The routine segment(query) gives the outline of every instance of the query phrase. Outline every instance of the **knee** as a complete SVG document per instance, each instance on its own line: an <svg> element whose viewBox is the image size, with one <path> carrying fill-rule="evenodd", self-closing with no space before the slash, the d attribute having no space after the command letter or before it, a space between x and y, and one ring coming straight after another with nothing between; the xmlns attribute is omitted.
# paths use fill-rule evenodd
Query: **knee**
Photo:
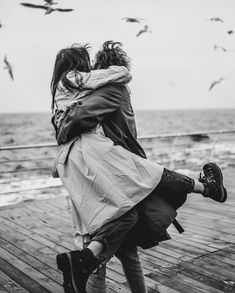
<svg viewBox="0 0 235 293"><path fill-rule="evenodd" d="M127 212L118 219L123 223L123 226L128 226L130 230L131 229L132 229L138 221L139 215L138 217L138 213L136 209L137 208L133 208Z"/></svg>
<svg viewBox="0 0 235 293"><path fill-rule="evenodd" d="M127 248L125 246L121 246L117 252L116 251L115 255L122 263L139 262L139 257L137 249L137 247L135 246Z"/></svg>

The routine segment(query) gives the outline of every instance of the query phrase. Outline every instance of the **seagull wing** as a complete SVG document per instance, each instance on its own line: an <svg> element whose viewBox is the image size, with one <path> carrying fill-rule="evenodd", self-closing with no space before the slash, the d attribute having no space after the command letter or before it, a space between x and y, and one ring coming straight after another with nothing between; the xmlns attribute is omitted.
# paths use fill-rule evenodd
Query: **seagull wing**
<svg viewBox="0 0 235 293"><path fill-rule="evenodd" d="M145 30L141 30L137 33L136 37L139 37L143 32L144 34Z"/></svg>
<svg viewBox="0 0 235 293"><path fill-rule="evenodd" d="M145 20L142 18L138 18L124 17L126 18L122 18L122 20L126 20L126 22L134 22L132 23L136 22L138 23L142 20Z"/></svg>
<svg viewBox="0 0 235 293"><path fill-rule="evenodd" d="M210 18L211 21L224 22L221 18L217 17L214 17Z"/></svg>
<svg viewBox="0 0 235 293"><path fill-rule="evenodd" d="M212 90L214 86L220 83L224 80L224 78L220 78L220 79L213 82L210 86L208 90L208 91Z"/></svg>
<svg viewBox="0 0 235 293"><path fill-rule="evenodd" d="M136 37L140 36L141 34L147 32L148 30L148 25L145 25L143 29L142 29L137 33Z"/></svg>
<svg viewBox="0 0 235 293"><path fill-rule="evenodd" d="M5 56L4 61L4 62L6 65L8 69L10 66L10 65L7 59L7 56Z"/></svg>
<svg viewBox="0 0 235 293"><path fill-rule="evenodd" d="M12 68L9 62L8 61L6 56L5 55L4 62L6 65L5 69L7 69L12 79L13 80L14 80Z"/></svg>
<svg viewBox="0 0 235 293"><path fill-rule="evenodd" d="M61 12L69 12L75 10L73 9L67 9L55 8L57 9L53 9Z"/></svg>
<svg viewBox="0 0 235 293"><path fill-rule="evenodd" d="M228 50L223 47L220 48L225 52L228 52L226 51Z"/></svg>
<svg viewBox="0 0 235 293"><path fill-rule="evenodd" d="M46 10L48 9L48 7L43 5L36 5L29 3L19 3L23 6L33 8L38 8Z"/></svg>
<svg viewBox="0 0 235 293"><path fill-rule="evenodd" d="M12 68L9 68L8 70L9 74L12 79L13 80L14 80Z"/></svg>

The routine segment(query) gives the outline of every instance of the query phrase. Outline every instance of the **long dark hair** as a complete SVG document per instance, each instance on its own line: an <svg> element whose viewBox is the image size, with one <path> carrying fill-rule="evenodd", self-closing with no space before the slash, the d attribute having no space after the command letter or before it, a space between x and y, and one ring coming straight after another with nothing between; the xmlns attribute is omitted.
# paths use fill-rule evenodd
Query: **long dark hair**
<svg viewBox="0 0 235 293"><path fill-rule="evenodd" d="M57 87L60 81L61 81L63 85L68 91L72 91L77 88L65 77L69 71L75 70L83 72L88 72L91 70L90 57L88 51L90 47L89 44L82 46L78 44L73 44L70 48L66 48L59 51L57 54L55 62L54 67L51 83L52 103L51 107L53 112L54 106L54 99Z"/></svg>
<svg viewBox="0 0 235 293"><path fill-rule="evenodd" d="M95 56L95 63L93 67L93 69L105 69L112 65L125 66L129 71L130 69L130 59L127 55L125 51L121 48L123 44L119 42L115 42L110 40L111 41L106 41L103 45L102 49L97 52Z"/></svg>

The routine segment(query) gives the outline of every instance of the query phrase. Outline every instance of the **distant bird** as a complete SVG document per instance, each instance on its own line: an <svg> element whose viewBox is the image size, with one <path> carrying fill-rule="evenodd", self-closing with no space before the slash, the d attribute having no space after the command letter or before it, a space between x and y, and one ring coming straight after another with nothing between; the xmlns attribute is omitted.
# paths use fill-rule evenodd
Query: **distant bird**
<svg viewBox="0 0 235 293"><path fill-rule="evenodd" d="M23 6L31 8L37 8L46 10L45 14L49 14L53 12L54 11L65 12L69 12L75 10L73 9L68 9L54 8L50 5L37 5L29 3L19 3Z"/></svg>
<svg viewBox="0 0 235 293"><path fill-rule="evenodd" d="M235 50L233 49L228 49L221 46L214 45L214 50L219 49L227 53L228 52L235 52Z"/></svg>
<svg viewBox="0 0 235 293"><path fill-rule="evenodd" d="M210 21L218 22L222 22L223 23L224 22L221 18L217 17L213 17L209 19L211 20Z"/></svg>
<svg viewBox="0 0 235 293"><path fill-rule="evenodd" d="M227 52L227 49L221 46L217 46L215 43L214 47L214 51L215 50L219 49L225 52Z"/></svg>
<svg viewBox="0 0 235 293"><path fill-rule="evenodd" d="M54 5L59 3L57 2L53 2L53 0L44 0L44 3L45 1L47 5Z"/></svg>
<svg viewBox="0 0 235 293"><path fill-rule="evenodd" d="M230 30L226 32L230 35L234 33L234 31L232 30Z"/></svg>
<svg viewBox="0 0 235 293"><path fill-rule="evenodd" d="M215 86L222 82L224 79L222 76L221 78L220 78L212 83L209 88L208 91L212 90L214 87Z"/></svg>
<svg viewBox="0 0 235 293"><path fill-rule="evenodd" d="M121 19L124 20L127 22L135 23L139 23L143 20L146 20L142 18L134 18L126 17Z"/></svg>
<svg viewBox="0 0 235 293"><path fill-rule="evenodd" d="M4 69L8 70L10 76L12 80L14 80L12 68L11 64L8 62L7 57L8 56L5 56L4 61L5 65Z"/></svg>
<svg viewBox="0 0 235 293"><path fill-rule="evenodd" d="M142 29L137 33L136 37L138 37L142 34L146 32L152 33L151 32L148 27L148 25L145 25L143 29Z"/></svg>

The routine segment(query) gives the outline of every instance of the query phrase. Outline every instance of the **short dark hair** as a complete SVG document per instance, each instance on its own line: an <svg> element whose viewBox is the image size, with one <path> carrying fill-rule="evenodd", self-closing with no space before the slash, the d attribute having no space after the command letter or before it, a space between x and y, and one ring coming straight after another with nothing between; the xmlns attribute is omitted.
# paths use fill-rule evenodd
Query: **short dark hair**
<svg viewBox="0 0 235 293"><path fill-rule="evenodd" d="M95 65L94 63L93 69L105 69L112 65L125 66L129 71L130 69L130 59L122 48L122 43L109 40L104 43L102 49L97 52L95 56Z"/></svg>

